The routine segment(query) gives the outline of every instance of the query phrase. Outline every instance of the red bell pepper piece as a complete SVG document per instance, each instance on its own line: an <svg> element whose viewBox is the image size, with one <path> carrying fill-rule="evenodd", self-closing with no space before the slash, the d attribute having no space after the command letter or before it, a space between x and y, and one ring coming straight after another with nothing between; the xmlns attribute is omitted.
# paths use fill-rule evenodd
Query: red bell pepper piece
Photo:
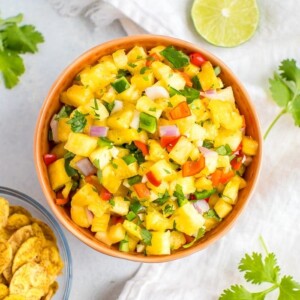
<svg viewBox="0 0 300 300"><path fill-rule="evenodd" d="M146 173L146 176L150 183L153 185L157 187L158 186L161 184L161 181L156 178L152 171L150 171Z"/></svg>
<svg viewBox="0 0 300 300"><path fill-rule="evenodd" d="M181 102L172 109L169 111L170 115L173 120L179 119L187 117L191 115L191 112L189 107L187 103L188 102L182 101L184 102Z"/></svg>
<svg viewBox="0 0 300 300"><path fill-rule="evenodd" d="M137 148L141 150L144 156L148 155L149 154L149 150L147 145L144 143L140 141L136 140L135 139L134 143Z"/></svg>
<svg viewBox="0 0 300 300"><path fill-rule="evenodd" d="M148 188L145 183L136 183L138 184L134 184L133 187L135 191L140 199L146 198L150 196L150 192Z"/></svg>
<svg viewBox="0 0 300 300"><path fill-rule="evenodd" d="M54 154L47 154L43 155L43 158L44 162L46 165L47 166L56 161L57 160L57 156Z"/></svg>
<svg viewBox="0 0 300 300"><path fill-rule="evenodd" d="M101 189L100 196L102 199L107 201L111 199L113 195L104 187L102 185Z"/></svg>
<svg viewBox="0 0 300 300"><path fill-rule="evenodd" d="M183 164L182 169L182 176L185 177L196 175L198 173L205 167L205 161L204 156L200 156L199 160L195 161L187 161L187 162Z"/></svg>

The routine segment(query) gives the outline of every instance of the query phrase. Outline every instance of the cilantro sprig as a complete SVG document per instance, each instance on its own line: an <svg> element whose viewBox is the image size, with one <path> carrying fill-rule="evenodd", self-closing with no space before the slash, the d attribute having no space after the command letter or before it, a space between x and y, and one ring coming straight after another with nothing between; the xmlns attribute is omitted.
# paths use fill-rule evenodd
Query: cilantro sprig
<svg viewBox="0 0 300 300"><path fill-rule="evenodd" d="M25 67L22 59L20 54L31 53L36 53L38 50L38 44L44 42L44 38L40 32L36 31L34 25L20 25L23 19L23 14L18 14L18 15L5 19L0 18L0 71L3 75L4 83L6 88L10 89L17 85L19 81L19 77L25 72Z"/></svg>
<svg viewBox="0 0 300 300"><path fill-rule="evenodd" d="M264 139L266 139L269 133L281 116L287 113L291 114L294 120L296 126L300 126L300 68L298 68L294 59L287 59L282 61L279 67L279 73L275 72L274 77L269 80L272 97L279 107L283 108L282 109L269 126L267 130L264 135Z"/></svg>
<svg viewBox="0 0 300 300"><path fill-rule="evenodd" d="M233 285L228 289L224 290L219 300L264 300L266 295L279 288L279 293L278 300L292 300L300 299L300 283L296 282L291 276L286 276L280 277L280 267L278 266L276 257L274 253L269 253L265 244L262 238L260 238L264 249L266 253L265 257L260 253L253 252L252 254L246 254L241 260L239 266L240 272L244 272L244 278L250 283L259 285L264 283L270 285L267 289L253 293L249 291L242 285Z"/></svg>

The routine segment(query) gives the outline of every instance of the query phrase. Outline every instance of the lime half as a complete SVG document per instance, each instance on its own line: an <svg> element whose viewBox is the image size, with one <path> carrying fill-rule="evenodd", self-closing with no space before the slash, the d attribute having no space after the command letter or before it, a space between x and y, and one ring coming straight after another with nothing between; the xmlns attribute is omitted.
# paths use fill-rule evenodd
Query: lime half
<svg viewBox="0 0 300 300"><path fill-rule="evenodd" d="M257 27L259 19L259 13L257 4L255 0L195 0L192 7L191 14L197 32L205 39L213 45L227 47L233 47L242 44L251 38Z"/></svg>

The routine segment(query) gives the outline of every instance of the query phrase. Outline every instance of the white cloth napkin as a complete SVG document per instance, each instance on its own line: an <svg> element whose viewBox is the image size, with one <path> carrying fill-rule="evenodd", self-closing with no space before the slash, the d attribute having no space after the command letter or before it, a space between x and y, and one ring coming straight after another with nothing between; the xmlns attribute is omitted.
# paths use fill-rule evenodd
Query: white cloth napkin
<svg viewBox="0 0 300 300"><path fill-rule="evenodd" d="M299 154L300 144L300 128L295 128L291 116L284 116L270 134L264 145L263 165L259 182L255 192L246 209L230 232L215 244L198 253L177 261L158 264L143 264L135 276L127 282L118 300L170 299L175 300L192 299L203 300L218 299L222 291L233 283L246 284L238 270L237 266L245 252L262 251L258 239L259 235L263 236L269 246L277 255L283 274L291 274L300 282L299 254L300 250L300 227L299 223L300 201L300 158ZM295 58L300 64L300 1L294 0L285 1L279 0L258 0L260 12L260 22L256 33L251 40L236 48L218 48L207 43L195 32L190 15L192 1L175 0L171 1L153 0L104 0L100 1L60 0L50 0L61 13L74 16L81 14L91 19L98 30L116 19L120 20L127 34L146 33L168 35L187 40L207 49L225 61L243 82L250 94L259 116L264 131L280 109L272 102L268 90L268 79L273 73L283 58ZM276 292L268 299L276 299Z"/></svg>

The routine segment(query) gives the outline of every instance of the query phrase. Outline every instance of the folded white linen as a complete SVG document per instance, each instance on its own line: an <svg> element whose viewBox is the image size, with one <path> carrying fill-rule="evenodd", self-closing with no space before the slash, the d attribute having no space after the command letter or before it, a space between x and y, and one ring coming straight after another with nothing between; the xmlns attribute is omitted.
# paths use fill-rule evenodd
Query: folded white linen
<svg viewBox="0 0 300 300"><path fill-rule="evenodd" d="M135 276L129 280L118 300L170 299L174 300L193 299L204 300L217 299L223 290L234 283L245 283L237 269L238 262L245 252L262 251L258 241L260 233L264 238L272 251L276 252L284 274L292 274L299 282L300 272L298 254L300 250L300 234L299 219L300 203L299 199L300 187L300 158L299 154L300 144L300 129L295 127L291 116L284 116L270 134L264 146L263 164L260 179L254 194L246 209L230 232L218 242L201 252L177 261L159 264L143 264ZM192 1L175 0L171 1L151 0L104 0L100 1L60 0L48 0L55 3L61 11L70 15L79 14L88 15L98 28L116 19L120 19L121 23L128 34L147 33L168 35L187 40L207 49L226 62L245 85L257 110L263 131L280 110L272 101L268 92L268 80L283 58L294 58L300 63L300 23L299 19L300 9L300 1L294 0L285 1L277 0L258 0L260 12L260 23L253 38L244 44L235 48L219 48L207 43L195 32L190 15ZM276 299L276 293L273 293L269 299Z"/></svg>

